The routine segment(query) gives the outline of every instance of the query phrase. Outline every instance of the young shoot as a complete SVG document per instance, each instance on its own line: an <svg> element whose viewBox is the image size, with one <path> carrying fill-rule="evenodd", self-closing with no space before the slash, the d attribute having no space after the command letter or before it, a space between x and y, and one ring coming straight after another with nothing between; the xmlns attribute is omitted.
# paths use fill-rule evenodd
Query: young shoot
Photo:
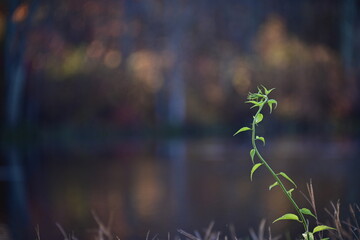
<svg viewBox="0 0 360 240"><path fill-rule="evenodd" d="M258 93L249 93L246 103L253 105L249 108L253 108L257 109L250 126L246 126L239 129L234 135L234 136L242 132L251 131L251 138L252 148L250 151L250 156L253 166L250 172L250 179L252 182L254 173L261 167L265 167L272 176L275 182L269 186L269 190L278 187L281 189L284 195L290 202L294 209L294 213L287 213L273 221L273 223L284 220L291 220L299 222L303 226L304 232L302 235L302 239L307 240L315 240L314 234L326 230L335 230L334 228L324 225L315 226L311 232L309 229L309 218L317 218L308 208L300 208L294 199L291 193L298 187L293 180L284 172L275 172L261 154L258 149L257 144L260 142L263 146L266 143L265 138L256 134L256 128L264 120L263 110L266 105L269 109L270 113L277 107L277 100L269 98L269 94L275 89L273 88L268 90L265 86L257 87ZM283 181L287 181L294 187L287 189L284 185ZM320 239L325 240L326 238Z"/></svg>

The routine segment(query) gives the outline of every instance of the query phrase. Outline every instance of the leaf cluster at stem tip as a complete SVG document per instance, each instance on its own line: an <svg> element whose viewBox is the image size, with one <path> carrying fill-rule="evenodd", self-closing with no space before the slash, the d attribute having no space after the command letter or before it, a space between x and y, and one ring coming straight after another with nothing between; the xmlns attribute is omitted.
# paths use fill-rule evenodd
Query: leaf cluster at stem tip
<svg viewBox="0 0 360 240"><path fill-rule="evenodd" d="M247 99L246 103L254 104L250 107L252 108L257 107L262 108L266 103L269 107L270 112L271 114L274 107L274 110L277 106L277 101L274 99L269 99L268 96L275 88L269 89L269 91L266 87L262 86L260 87L262 88L258 87L258 92L256 93L249 93ZM259 113L254 116L255 122L256 124L260 123L263 119L264 118L263 114ZM249 127L242 127L232 136L234 136L242 132L249 131L253 129ZM265 141L264 138L258 136L258 140L261 140L265 145Z"/></svg>
<svg viewBox="0 0 360 240"><path fill-rule="evenodd" d="M269 91L266 87L262 86L260 87L262 88L258 87L258 92L256 93L251 93L251 91L248 95L246 103L254 104L250 107L252 108L257 107L263 107L264 104L268 104L270 112L271 113L273 109L273 105L274 105L276 109L277 105L277 101L274 99L269 99L268 96L275 88L269 89Z"/></svg>

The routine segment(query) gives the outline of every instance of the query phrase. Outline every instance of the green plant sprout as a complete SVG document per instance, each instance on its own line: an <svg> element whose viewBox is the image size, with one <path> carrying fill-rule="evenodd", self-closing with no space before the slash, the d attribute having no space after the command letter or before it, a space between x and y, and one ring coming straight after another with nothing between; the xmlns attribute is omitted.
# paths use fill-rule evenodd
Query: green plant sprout
<svg viewBox="0 0 360 240"><path fill-rule="evenodd" d="M270 99L268 95L275 89L273 88L269 90L263 86L257 88L259 92L255 93L249 93L246 103L252 104L251 108L259 108L253 118L251 127L241 127L234 135L234 136L242 132L248 131L252 131L251 138L252 148L250 151L250 155L253 166L250 173L250 177L251 181L256 170L264 165L274 178L275 182L269 186L269 190L277 186L280 187L283 193L293 206L297 214L292 213L288 213L274 220L273 223L282 220L294 220L302 224L305 232L302 235L305 240L314 240L314 234L326 230L337 230L333 228L325 225L318 225L311 231L309 231L309 220L305 217L311 217L316 219L316 217L308 208L300 208L293 198L292 193L297 187L295 183L286 173L282 172L276 173L270 166L260 153L257 146L257 142L260 141L265 145L265 138L261 136L256 136L256 128L261 121L263 120L264 116L261 112L266 104L269 108L270 112L277 107L277 101L274 99ZM282 178L286 180L293 185L293 188L287 189L284 184ZM320 240L325 240L330 238L324 238ZM255 162L257 158L258 162Z"/></svg>

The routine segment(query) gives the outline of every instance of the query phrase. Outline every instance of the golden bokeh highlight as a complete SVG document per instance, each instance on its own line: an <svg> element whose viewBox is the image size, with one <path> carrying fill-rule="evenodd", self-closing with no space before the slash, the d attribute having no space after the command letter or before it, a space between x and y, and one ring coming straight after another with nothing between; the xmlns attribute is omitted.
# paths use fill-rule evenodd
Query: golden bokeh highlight
<svg viewBox="0 0 360 240"><path fill-rule="evenodd" d="M279 17L275 16L271 16L267 22L261 27L258 41L256 46L261 56L263 57L267 64L277 68L282 69L286 68L289 60L289 56L287 50L289 46L289 40L286 34L286 30L285 26L283 22Z"/></svg>
<svg viewBox="0 0 360 240"><path fill-rule="evenodd" d="M148 218L157 213L156 211L162 202L162 199L164 199L164 192L163 185L158 177L159 175L159 170L157 167L146 162L140 162L142 163L137 165L137 170L134 182L132 199L135 203L135 209L140 217L144 218Z"/></svg>
<svg viewBox="0 0 360 240"><path fill-rule="evenodd" d="M163 83L163 78L162 74L163 66L162 58L154 52L149 50L141 50L133 53L129 58L127 63L129 69L131 73L135 79L143 84L148 89L153 92L159 90Z"/></svg>
<svg viewBox="0 0 360 240"><path fill-rule="evenodd" d="M241 94L247 94L250 88L251 82L251 73L249 64L240 58L239 58L234 61L233 68L233 77L232 81L233 85L237 92Z"/></svg>

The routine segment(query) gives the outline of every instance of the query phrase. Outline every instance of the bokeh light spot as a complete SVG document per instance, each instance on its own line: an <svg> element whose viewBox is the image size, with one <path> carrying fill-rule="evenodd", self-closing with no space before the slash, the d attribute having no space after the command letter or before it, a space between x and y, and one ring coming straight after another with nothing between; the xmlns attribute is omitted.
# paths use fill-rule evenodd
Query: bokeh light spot
<svg viewBox="0 0 360 240"><path fill-rule="evenodd" d="M102 42L97 40L96 40L92 42L88 48L86 53L89 58L100 58L104 52L104 46Z"/></svg>
<svg viewBox="0 0 360 240"><path fill-rule="evenodd" d="M111 50L107 52L104 58L104 64L109 68L115 68L119 67L119 66L121 62L121 55L119 51L113 50Z"/></svg>
<svg viewBox="0 0 360 240"><path fill-rule="evenodd" d="M15 22L22 22L27 17L28 13L28 5L26 4L21 4L20 6L16 8L13 14L12 19Z"/></svg>

